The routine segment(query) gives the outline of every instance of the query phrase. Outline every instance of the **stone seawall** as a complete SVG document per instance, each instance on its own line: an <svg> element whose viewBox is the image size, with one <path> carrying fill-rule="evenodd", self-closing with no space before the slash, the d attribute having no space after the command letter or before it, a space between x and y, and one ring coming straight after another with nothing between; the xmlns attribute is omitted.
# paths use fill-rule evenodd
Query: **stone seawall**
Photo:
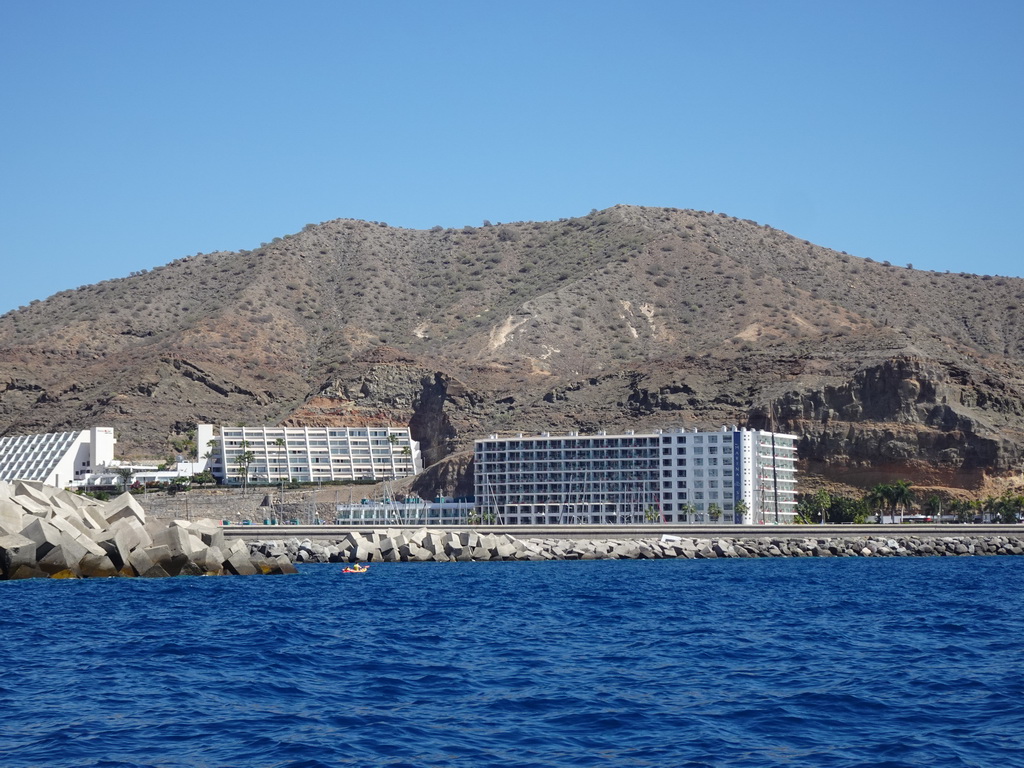
<svg viewBox="0 0 1024 768"><path fill-rule="evenodd" d="M211 520L147 521L146 512L135 497L127 493L103 503L36 482L19 480L12 483L0 482L0 581L34 578L133 577L164 577L181 575L262 574L296 573L293 564L285 557L270 559L253 553L243 540L226 542L220 522Z"/></svg>
<svg viewBox="0 0 1024 768"><path fill-rule="evenodd" d="M436 562L514 560L538 561L546 560L645 559L683 558L698 559L768 557L882 557L1024 555L1024 536L867 536L859 538L775 537L734 537L698 538L663 536L659 538L570 540L566 539L519 539L507 534L490 534L473 531L443 533L422 528L415 530L383 530L364 533L348 533L334 541L300 540L296 538L255 542L251 549L269 557L284 555L297 562Z"/></svg>

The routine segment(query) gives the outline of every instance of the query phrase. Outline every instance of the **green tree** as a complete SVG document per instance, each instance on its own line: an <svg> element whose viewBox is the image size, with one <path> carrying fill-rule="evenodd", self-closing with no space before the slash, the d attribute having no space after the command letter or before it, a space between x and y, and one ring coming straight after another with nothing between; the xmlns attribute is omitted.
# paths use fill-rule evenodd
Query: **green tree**
<svg viewBox="0 0 1024 768"><path fill-rule="evenodd" d="M115 469L115 474L119 477L122 492L127 492L129 483L133 474L132 468L127 466L120 466Z"/></svg>
<svg viewBox="0 0 1024 768"><path fill-rule="evenodd" d="M201 487L205 485L214 483L214 479L210 470L206 469L199 473L192 476L191 481L194 484Z"/></svg>
<svg viewBox="0 0 1024 768"><path fill-rule="evenodd" d="M899 513L901 522L905 511L908 511L915 500L915 495L911 488L911 482L904 480L899 480L892 484L889 491L890 503L893 509Z"/></svg>
<svg viewBox="0 0 1024 768"><path fill-rule="evenodd" d="M942 506L942 498L936 494L930 494L922 503L922 508L925 513L933 517L936 522L941 522Z"/></svg>
<svg viewBox="0 0 1024 768"><path fill-rule="evenodd" d="M823 489L811 495L802 497L797 506L797 518L799 522L807 524L827 522L829 518L828 514L833 503L833 498L829 492Z"/></svg>
<svg viewBox="0 0 1024 768"><path fill-rule="evenodd" d="M741 522L744 521L750 510L745 500L741 499L735 503L734 508L736 516Z"/></svg>
<svg viewBox="0 0 1024 768"><path fill-rule="evenodd" d="M833 523L846 523L863 524L867 522L871 514L871 509L864 500L840 496L835 496L832 500L828 513L828 520Z"/></svg>
<svg viewBox="0 0 1024 768"><path fill-rule="evenodd" d="M967 523L973 521L975 514L975 510L971 501L956 499L949 503L949 510L953 515L957 523Z"/></svg>
<svg viewBox="0 0 1024 768"><path fill-rule="evenodd" d="M644 511L644 522L651 523L659 522L661 515L660 511L652 505L648 505Z"/></svg>
<svg viewBox="0 0 1024 768"><path fill-rule="evenodd" d="M242 477L243 489L243 496L247 491L249 476L249 469L256 457L254 451L248 450L250 442L242 439L241 444L243 451L235 459L235 463Z"/></svg>
<svg viewBox="0 0 1024 768"><path fill-rule="evenodd" d="M717 522L720 518L722 514L722 509L717 503L713 502L708 506L708 515L710 520Z"/></svg>
<svg viewBox="0 0 1024 768"><path fill-rule="evenodd" d="M1008 490L999 497L990 501L989 510L993 521L1006 524L1015 524L1019 521L1024 510L1024 495L1014 493Z"/></svg>
<svg viewBox="0 0 1024 768"><path fill-rule="evenodd" d="M867 492L864 498L872 511L877 517L876 522L881 523L885 512L891 508L891 486L884 484L877 484Z"/></svg>
<svg viewBox="0 0 1024 768"><path fill-rule="evenodd" d="M286 442L283 437L279 437L274 440L274 444L278 449L279 455L285 451L282 450L286 447ZM283 474L281 477L282 484L283 482ZM287 466L287 459L286 461L286 468ZM289 480L290 478L290 471L289 474Z"/></svg>

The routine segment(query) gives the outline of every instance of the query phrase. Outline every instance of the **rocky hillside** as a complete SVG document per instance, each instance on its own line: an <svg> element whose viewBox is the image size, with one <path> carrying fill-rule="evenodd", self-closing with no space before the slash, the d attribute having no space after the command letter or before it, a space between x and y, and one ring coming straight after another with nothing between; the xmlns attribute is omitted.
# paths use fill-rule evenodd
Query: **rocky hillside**
<svg viewBox="0 0 1024 768"><path fill-rule="evenodd" d="M994 478L1019 476L1024 460L1024 279L927 272L837 253L756 223L707 212L618 206L580 218L416 231L349 219L321 223L248 252L199 254L124 278L67 291L0 317L0 434L12 434L112 424L125 455L163 456L194 422L315 424L410 423L431 464L468 450L474 439L495 431L637 429L673 426L769 425L801 435L800 454L807 471L859 487L898 477L929 485L981 489ZM464 459L433 471L437 488L466 483Z"/></svg>

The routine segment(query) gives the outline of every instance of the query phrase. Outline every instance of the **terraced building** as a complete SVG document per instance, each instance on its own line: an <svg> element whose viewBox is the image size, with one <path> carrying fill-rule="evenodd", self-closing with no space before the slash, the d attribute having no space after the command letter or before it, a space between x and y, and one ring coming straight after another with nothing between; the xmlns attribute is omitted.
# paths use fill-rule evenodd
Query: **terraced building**
<svg viewBox="0 0 1024 768"><path fill-rule="evenodd" d="M94 427L90 429L42 434L0 437L0 481L24 480L37 481L59 488L67 487L81 480L100 467L108 466L113 460L115 440L113 427Z"/></svg>
<svg viewBox="0 0 1024 768"><path fill-rule="evenodd" d="M384 480L417 474L422 467L419 444L412 440L409 427L234 427L199 424L197 428L197 442L200 453L214 477L227 484L241 484L244 478L257 483L310 482L344 480Z"/></svg>

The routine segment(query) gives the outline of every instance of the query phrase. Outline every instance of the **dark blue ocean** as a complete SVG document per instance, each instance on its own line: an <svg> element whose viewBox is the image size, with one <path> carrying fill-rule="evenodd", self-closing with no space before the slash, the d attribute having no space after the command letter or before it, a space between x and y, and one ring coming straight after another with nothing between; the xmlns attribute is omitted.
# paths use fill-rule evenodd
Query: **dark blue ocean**
<svg viewBox="0 0 1024 768"><path fill-rule="evenodd" d="M0 768L120 766L302 768L325 766L835 766L1023 766L1024 752L1024 558L945 558L616 561L515 563L377 564L365 575L343 575L336 565L304 566L298 576L2 582L0 588Z"/></svg>

